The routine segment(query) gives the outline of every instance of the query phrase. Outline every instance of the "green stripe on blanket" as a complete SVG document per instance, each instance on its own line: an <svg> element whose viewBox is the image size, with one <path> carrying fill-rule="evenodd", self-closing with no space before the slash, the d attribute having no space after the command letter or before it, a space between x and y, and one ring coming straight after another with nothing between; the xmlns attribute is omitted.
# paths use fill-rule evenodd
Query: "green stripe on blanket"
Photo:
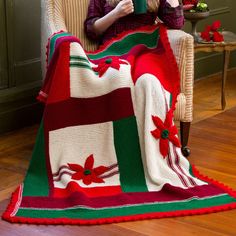
<svg viewBox="0 0 236 236"><path fill-rule="evenodd" d="M89 60L85 57L72 55L70 57L70 61L81 61L89 63Z"/></svg>
<svg viewBox="0 0 236 236"><path fill-rule="evenodd" d="M113 122L114 136L115 148L117 156L120 174L120 179L122 190L125 192L144 192L148 191L146 184L143 167L141 156L140 146L138 137L138 133L136 119L135 117L131 117L124 119Z"/></svg>
<svg viewBox="0 0 236 236"><path fill-rule="evenodd" d="M88 59L86 57L71 55L70 58L70 67L85 68L93 71L93 70ZM98 73L93 72L96 74Z"/></svg>
<svg viewBox="0 0 236 236"><path fill-rule="evenodd" d="M119 41L115 42L109 46L104 50L96 54L88 54L88 57L93 60L102 58L108 56L120 56L130 52L128 51L136 45L144 45L149 48L154 48L157 46L159 39L159 29L157 29L151 33L142 33L130 34L128 35L123 39Z"/></svg>
<svg viewBox="0 0 236 236"><path fill-rule="evenodd" d="M35 158L32 158L30 164L26 177L24 181L24 187L23 196L48 196L49 192L49 188L47 172L46 161L45 150L44 131L43 122L41 122L36 141L36 144L34 148L33 155L31 155Z"/></svg>
<svg viewBox="0 0 236 236"><path fill-rule="evenodd" d="M197 209L208 207L212 207L220 205L226 202L231 203L235 202L235 199L227 195L219 196L203 199L195 199L187 201L183 201L166 203L160 203L146 204L130 206L122 206L114 208L102 209L88 209L77 207L79 208L57 210L43 209L33 210L35 209L21 209L17 212L17 216L22 216L36 218L65 218L65 217L77 219L95 219L93 218L99 219L99 218L132 215L150 213L150 212L154 213L163 212L172 212L180 210Z"/></svg>
<svg viewBox="0 0 236 236"><path fill-rule="evenodd" d="M70 62L70 67L76 67L81 68L85 68L93 71L93 70L90 65L84 64L85 63L74 62Z"/></svg>
<svg viewBox="0 0 236 236"><path fill-rule="evenodd" d="M56 40L64 36L71 36L71 34L67 33L63 33L65 32L61 33L60 33L53 36L50 41L50 45L49 56L49 62L52 58L53 54L55 50L56 42Z"/></svg>

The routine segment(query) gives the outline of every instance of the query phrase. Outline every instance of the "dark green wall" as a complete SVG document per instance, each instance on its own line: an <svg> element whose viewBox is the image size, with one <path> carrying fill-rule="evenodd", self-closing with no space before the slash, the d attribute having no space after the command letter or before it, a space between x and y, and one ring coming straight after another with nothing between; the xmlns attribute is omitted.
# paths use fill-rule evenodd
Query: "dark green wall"
<svg viewBox="0 0 236 236"><path fill-rule="evenodd" d="M36 95L40 88L42 83L40 60L40 0L0 0L0 74L0 133L35 123L37 121L39 121L42 113L42 107L36 100Z"/></svg>
<svg viewBox="0 0 236 236"><path fill-rule="evenodd" d="M5 9L5 5L4 1L0 0L0 31L1 29L0 38L0 89L3 89L7 87L8 85L8 69L7 56L6 39L7 41L6 32L6 20Z"/></svg>
<svg viewBox="0 0 236 236"><path fill-rule="evenodd" d="M236 0L205 0L208 4L211 11L211 16L205 20L199 22L197 27L198 31L203 31L205 24L211 24L215 20L220 20L222 23L222 27L224 30L236 32ZM195 57L195 79L196 79L212 74L217 73L221 71L223 62L223 58L222 53L197 53ZM233 52L231 56L230 68L236 67L236 52ZM187 20L184 29L185 31L190 32L191 30L191 25Z"/></svg>

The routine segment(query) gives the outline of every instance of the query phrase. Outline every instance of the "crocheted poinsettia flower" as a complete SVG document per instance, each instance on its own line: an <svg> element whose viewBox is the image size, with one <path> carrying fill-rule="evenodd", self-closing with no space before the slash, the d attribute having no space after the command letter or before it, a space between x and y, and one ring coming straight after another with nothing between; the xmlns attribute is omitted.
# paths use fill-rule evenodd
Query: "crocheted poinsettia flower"
<svg viewBox="0 0 236 236"><path fill-rule="evenodd" d="M169 142L172 142L175 146L180 147L180 142L176 135L178 132L178 131L175 125L173 125L172 121L173 113L170 111L169 111L166 116L166 118L164 122L157 116L152 116L152 119L157 129L156 129L150 132L155 138L156 139L160 139L159 143L160 151L164 158L168 155L169 149Z"/></svg>
<svg viewBox="0 0 236 236"><path fill-rule="evenodd" d="M94 182L95 183L104 183L104 180L101 178L99 176L108 170L108 167L103 166L99 166L95 168L93 168L94 164L94 159L93 155L90 155L86 160L83 168L81 165L76 164L72 164L68 163L69 168L74 171L77 172L72 175L72 179L77 180L82 180L85 185L89 185Z"/></svg>
<svg viewBox="0 0 236 236"><path fill-rule="evenodd" d="M118 57L111 57L100 61L97 66L98 67L93 67L93 70L96 72L98 72L100 78L110 67L115 69L118 70L120 69L120 64L126 64L128 63L121 60L120 61Z"/></svg>

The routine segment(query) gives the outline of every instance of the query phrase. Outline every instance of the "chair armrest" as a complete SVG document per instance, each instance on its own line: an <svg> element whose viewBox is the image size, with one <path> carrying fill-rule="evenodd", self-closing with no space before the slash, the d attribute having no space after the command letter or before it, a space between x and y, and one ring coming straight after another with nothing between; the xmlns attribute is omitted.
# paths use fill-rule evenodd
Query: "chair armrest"
<svg viewBox="0 0 236 236"><path fill-rule="evenodd" d="M184 118L180 120L182 121L191 122L193 118L192 110L193 108L193 93L194 71L194 44L193 37L185 32L181 30L168 30L168 34L169 40L179 68L181 81L181 93L184 94L186 100L186 104Z"/></svg>
<svg viewBox="0 0 236 236"><path fill-rule="evenodd" d="M48 40L49 37L55 33L60 31L62 30L67 32L67 29L64 20L64 18L62 10L62 1L45 0L41 0L41 52L41 62L43 78L44 78L46 71L46 47Z"/></svg>

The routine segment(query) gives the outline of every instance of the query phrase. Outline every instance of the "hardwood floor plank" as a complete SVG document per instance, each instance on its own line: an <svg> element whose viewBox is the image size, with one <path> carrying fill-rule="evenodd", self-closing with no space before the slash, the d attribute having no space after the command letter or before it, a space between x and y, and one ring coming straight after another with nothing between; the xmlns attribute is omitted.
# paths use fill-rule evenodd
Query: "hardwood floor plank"
<svg viewBox="0 0 236 236"><path fill-rule="evenodd" d="M204 174L204 175L214 179L215 180L224 184L227 186L229 186L233 189L236 189L236 176L231 174L225 173L218 170L215 170L204 167L199 166L196 168L200 171L199 172Z"/></svg>
<svg viewBox="0 0 236 236"><path fill-rule="evenodd" d="M177 236L181 235L182 236L194 235L215 236L222 236L226 234L219 233L214 230L209 229L207 228L192 224L191 227L188 222L186 223L183 221L176 220L177 218L175 219L161 219L146 221L148 220L136 222L135 224L131 222L121 223L119 225L127 229L131 229L136 231L139 232L144 232L148 234L146 235L150 235L167 236L165 235ZM185 217L180 217L183 218Z"/></svg>
<svg viewBox="0 0 236 236"><path fill-rule="evenodd" d="M17 182L14 186L14 184L10 187L5 188L0 191L0 202L4 200L9 199L12 194L16 189L18 187L18 183Z"/></svg>
<svg viewBox="0 0 236 236"><path fill-rule="evenodd" d="M11 187L19 185L22 181L24 177L24 175L14 172L6 170L0 168L1 183L0 187L0 191L5 189Z"/></svg>
<svg viewBox="0 0 236 236"><path fill-rule="evenodd" d="M221 108L221 100L220 102L221 96L221 75L217 74L200 80L195 81L194 88L194 92L193 101L194 105L193 108L194 118L193 123L196 123L202 120L204 120L217 114L225 112ZM229 71L225 89L226 93L226 110L230 109L236 105L236 79L235 81L236 75L236 69L232 69L234 70Z"/></svg>
<svg viewBox="0 0 236 236"><path fill-rule="evenodd" d="M236 231L235 230L236 221L235 218L231 218L227 216L227 213L223 214L224 213L217 213L217 217L216 218L216 214L210 214L192 217L183 217L178 219L178 221L183 222L187 225L191 225L191 227L194 226L206 229L210 232L216 233L216 232L220 235L225 235L229 236L230 235L235 236Z"/></svg>

